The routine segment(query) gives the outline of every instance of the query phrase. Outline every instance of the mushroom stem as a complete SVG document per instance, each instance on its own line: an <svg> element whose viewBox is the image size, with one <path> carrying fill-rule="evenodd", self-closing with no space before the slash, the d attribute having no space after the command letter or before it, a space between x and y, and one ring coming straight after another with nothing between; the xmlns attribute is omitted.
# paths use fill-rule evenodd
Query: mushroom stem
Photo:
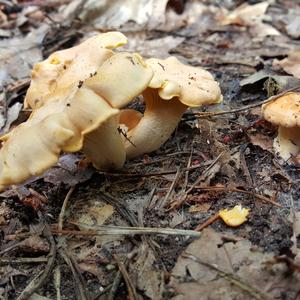
<svg viewBox="0 0 300 300"><path fill-rule="evenodd" d="M96 168L101 170L120 169L124 165L126 157L126 153L122 139L118 131L119 121L119 115L117 115L112 117L105 122L99 127L95 130L87 134L85 137L82 150L87 157L93 164Z"/></svg>
<svg viewBox="0 0 300 300"><path fill-rule="evenodd" d="M300 161L300 154L299 156L300 148L300 131L299 127L289 127L279 126L278 131L278 135L276 139L274 141L274 147L277 152L279 152L280 156L285 160L289 160L292 157L294 157L294 160L299 163Z"/></svg>
<svg viewBox="0 0 300 300"><path fill-rule="evenodd" d="M181 103L178 99L166 100L161 99L157 89L152 89L148 88L143 93L146 105L146 109L144 115L135 127L127 133L128 140L125 140L126 155L128 159L156 150L164 143L165 143L175 129L187 107L187 106ZM126 114L126 111L122 112Z"/></svg>

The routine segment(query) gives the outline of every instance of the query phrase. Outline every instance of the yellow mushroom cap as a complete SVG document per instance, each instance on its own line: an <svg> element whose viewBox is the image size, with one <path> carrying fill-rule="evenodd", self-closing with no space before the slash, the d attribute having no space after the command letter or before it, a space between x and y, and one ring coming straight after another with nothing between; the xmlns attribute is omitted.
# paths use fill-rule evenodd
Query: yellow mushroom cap
<svg viewBox="0 0 300 300"><path fill-rule="evenodd" d="M289 93L267 104L263 105L262 109L264 118L268 121L274 124L286 127L291 127L300 126L300 93Z"/></svg>
<svg viewBox="0 0 300 300"><path fill-rule="evenodd" d="M121 32L109 32L107 33L99 34L90 38L78 45L71 48L55 52L42 62L35 64L32 73L32 80L24 101L24 106L33 108L40 107L44 102L46 97L50 94L54 92L56 88L63 88L70 86L74 83L82 81L94 75L100 65L106 60L113 55L113 52L110 50L128 43L126 38Z"/></svg>
<svg viewBox="0 0 300 300"><path fill-rule="evenodd" d="M103 123L119 114L119 110L113 108L102 98L92 91L84 87L78 89L76 85L70 89L62 90L53 95L51 101L47 101L41 108L34 110L29 119L25 122L18 126L5 136L5 141L0 151L0 185L16 184L21 182L32 176L38 175L57 162L59 155L61 151L74 152L80 150L83 145L84 137L100 127ZM120 160L125 160L125 150L124 153Z"/></svg>
<svg viewBox="0 0 300 300"><path fill-rule="evenodd" d="M188 107L195 107L207 104L219 103L222 99L221 91L218 84L213 78L211 74L202 68L185 65L180 62L174 57L170 57L164 60L152 58L145 61L153 71L153 76L147 88L143 91L143 95L146 105L146 109L142 118L133 113L129 113L129 111L123 111L121 120L126 128L130 128L127 135L129 138L124 141L128 158L132 158L144 153L148 153L157 149L167 140L175 129L183 114ZM133 122L136 126L132 127Z"/></svg>
<svg viewBox="0 0 300 300"><path fill-rule="evenodd" d="M247 216L249 215L249 209L244 208L243 209L241 205L238 205L231 209L225 209L220 211L219 214L219 215L222 219L227 225L232 227L236 227L242 224L247 220Z"/></svg>
<svg viewBox="0 0 300 300"><path fill-rule="evenodd" d="M163 99L168 100L177 97L184 104L190 107L195 107L207 104L219 103L222 99L221 91L218 84L209 72L199 67L195 67L182 64L176 57L170 57L164 60L152 58L146 60L146 63L150 65L154 73L154 75L149 85L150 88L158 89L159 96Z"/></svg>
<svg viewBox="0 0 300 300"><path fill-rule="evenodd" d="M112 107L119 108L123 107L129 103L132 99L140 94L148 85L153 75L152 69L147 65L139 54L122 52L123 53L118 53L112 56L108 59L99 67L95 76L86 80L85 85L93 90L109 102Z"/></svg>

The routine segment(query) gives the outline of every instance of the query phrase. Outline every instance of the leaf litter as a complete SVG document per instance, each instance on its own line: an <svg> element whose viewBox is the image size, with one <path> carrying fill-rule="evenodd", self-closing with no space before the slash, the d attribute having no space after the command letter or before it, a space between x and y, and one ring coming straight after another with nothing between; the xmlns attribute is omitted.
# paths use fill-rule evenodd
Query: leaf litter
<svg viewBox="0 0 300 300"><path fill-rule="evenodd" d="M127 163L124 169L114 173L95 172L81 155L65 154L58 164L43 175L1 194L0 219L0 271L2 276L0 291L7 299L16 299L39 272L47 267L47 262L54 256L51 240L58 244L57 261L61 267L60 293L63 299L73 299L77 287L94 299L120 299L137 296L142 299L226 299L295 299L299 293L299 188L299 170L297 166L287 166L274 155L272 144L277 129L262 120L259 108L243 109L281 91L299 86L297 71L299 44L297 33L297 16L300 12L300 7L293 1L264 1L238 5L232 1L155 1L89 1L18 1L11 4L1 3L0 29L1 93L1 128L4 133L25 117L20 110L32 66L36 62L58 49L71 46L94 32L119 29L127 34L132 43L128 45L129 51L137 51L146 57L157 56L162 58L172 54L190 65L201 65L213 73L221 85L224 96L224 103L217 107L200 109L206 112L226 112L219 115L203 116L198 108L186 112L174 135L161 149ZM222 210L239 205L251 209L246 223L237 228L229 228L218 219L192 238L189 233ZM51 274L32 297L54 299L58 294L57 283ZM74 190L66 203L62 231L58 230L58 220L65 197L70 187ZM42 225L41 213L52 230L47 234ZM41 226L33 231L32 224ZM133 105L143 109L140 102ZM187 230L174 236L178 230ZM153 232L146 235L148 228ZM144 228L143 234L136 234Z"/></svg>

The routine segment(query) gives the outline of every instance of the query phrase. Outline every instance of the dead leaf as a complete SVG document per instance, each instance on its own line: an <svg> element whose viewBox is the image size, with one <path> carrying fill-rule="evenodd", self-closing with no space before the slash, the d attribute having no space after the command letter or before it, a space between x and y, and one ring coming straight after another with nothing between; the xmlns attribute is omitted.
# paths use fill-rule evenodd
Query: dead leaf
<svg viewBox="0 0 300 300"><path fill-rule="evenodd" d="M11 210L4 201L3 201L0 206L0 226L3 225L5 225L10 216L11 212Z"/></svg>
<svg viewBox="0 0 300 300"><path fill-rule="evenodd" d="M189 245L186 250L182 253L172 271L170 285L175 290L176 296L172 299L187 299L191 300L202 299L226 300L241 299L247 300L258 299L281 299L281 294L288 290L291 297L295 297L300 283L300 279L294 274L288 277L284 276L286 269L285 264L278 264L268 268L265 263L269 261L274 257L274 253L263 253L258 250L252 252L252 246L250 242L246 240L239 241L235 243L230 242L224 244L220 234L210 228L203 231L200 238Z"/></svg>
<svg viewBox="0 0 300 300"><path fill-rule="evenodd" d="M109 0L97 1L99 0L89 0L84 3L84 6L79 16L81 20L89 22L93 26L102 30L106 30L123 28L130 23L131 31L133 27L153 29L157 28L159 24L164 23L166 7L168 0L116 0L113 1ZM73 1L64 9L67 9L71 6Z"/></svg>
<svg viewBox="0 0 300 300"><path fill-rule="evenodd" d="M285 24L285 29L288 35L293 38L297 40L300 36L300 15L298 10L298 12L296 11L290 10L288 14L284 16L283 17L283 21Z"/></svg>
<svg viewBox="0 0 300 300"><path fill-rule="evenodd" d="M88 207L88 210L84 212L78 220L79 223L83 223L86 225L103 225L108 218L111 217L114 212L114 210L112 206L108 204L101 207L94 206ZM86 229L83 226L82 230ZM79 228L81 228L80 225Z"/></svg>
<svg viewBox="0 0 300 300"><path fill-rule="evenodd" d="M193 205L189 207L189 212L192 213L204 212L208 212L208 211L212 205L212 203L203 203L199 204Z"/></svg>
<svg viewBox="0 0 300 300"><path fill-rule="evenodd" d="M84 182L91 178L91 177L94 172L92 168L81 169L78 165L80 158L74 154L67 154L62 156L61 156L56 166L52 167L51 169L47 171L41 176L38 178L43 178L45 182L49 182L55 185L59 185L62 183L66 184L70 186L73 186L79 183Z"/></svg>
<svg viewBox="0 0 300 300"><path fill-rule="evenodd" d="M3 128L1 127L2 128L0 133L1 135L7 133L10 129L11 124L19 117L19 114L22 108L23 104L18 102L8 108L8 110L6 114L6 118L5 125Z"/></svg>
<svg viewBox="0 0 300 300"><path fill-rule="evenodd" d="M37 235L34 235L27 238L18 244L18 249L21 251L28 253L38 253L42 252L44 253L48 253L50 248L49 247L49 243L43 238Z"/></svg>
<svg viewBox="0 0 300 300"><path fill-rule="evenodd" d="M266 81L267 80L273 80L277 83L278 89L277 93L278 92L295 87L295 86L300 85L300 80L292 76L285 76L272 74L267 72L263 70L260 71L255 73L251 75L240 81L240 86L248 89L249 88L253 89L254 85L257 89L261 89Z"/></svg>
<svg viewBox="0 0 300 300"><path fill-rule="evenodd" d="M27 78L30 76L31 71L33 64L37 62L42 60L41 45L44 38L49 28L49 25L44 24L33 30L26 36L15 37L10 39L5 39L0 41L0 60L1 64L0 75L0 89L3 89L7 85L17 80Z"/></svg>
<svg viewBox="0 0 300 300"><path fill-rule="evenodd" d="M157 268L155 266L156 259L154 254L152 250L146 245L142 244L138 250L137 258L134 263L130 264L130 272L134 277L136 281L137 287L150 299L154 300L163 298L162 296L164 288L163 279L163 272Z"/></svg>
<svg viewBox="0 0 300 300"><path fill-rule="evenodd" d="M168 58L166 57L170 56L169 51L175 48L185 40L185 37L168 36L156 39L147 40L145 35L137 35L129 36L130 40L129 44L123 48L126 48L131 51L139 52L142 56L147 57ZM161 46L164 45L164 47Z"/></svg>
<svg viewBox="0 0 300 300"><path fill-rule="evenodd" d="M284 71L300 79L300 51L295 51L290 53L289 53L288 57L283 59L279 61L274 59L273 66L279 66L284 69Z"/></svg>
<svg viewBox="0 0 300 300"><path fill-rule="evenodd" d="M266 12L269 5L269 1L266 1L251 5L247 3L244 3L236 8L236 9L230 12L229 12L224 8L223 13L218 18L221 25L230 25L232 24L242 26L246 26L250 28L250 32L253 37L264 37L270 35L280 35L280 32L270 25L263 23L264 17Z"/></svg>
<svg viewBox="0 0 300 300"><path fill-rule="evenodd" d="M269 137L262 134L257 133L255 134L248 134L248 136L250 139L250 141L253 145L258 146L262 149L265 150L272 152L273 146L273 139L272 139Z"/></svg>

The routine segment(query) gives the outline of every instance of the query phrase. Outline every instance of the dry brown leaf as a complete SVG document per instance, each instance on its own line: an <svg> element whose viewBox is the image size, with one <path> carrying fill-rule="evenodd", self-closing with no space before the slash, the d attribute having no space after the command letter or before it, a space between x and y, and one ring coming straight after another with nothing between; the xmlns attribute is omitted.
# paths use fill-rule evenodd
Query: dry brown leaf
<svg viewBox="0 0 300 300"><path fill-rule="evenodd" d="M248 136L250 139L250 141L253 145L258 146L262 149L265 150L269 151L271 152L273 148L273 140L269 137L262 134L257 133L255 134L248 134Z"/></svg>
<svg viewBox="0 0 300 300"><path fill-rule="evenodd" d="M49 247L49 243L44 239L37 235L34 235L27 238L21 242L18 246L18 248L22 251L29 253L36 253L41 252L48 253L50 248Z"/></svg>
<svg viewBox="0 0 300 300"><path fill-rule="evenodd" d="M257 4L251 5L247 4L249 3L244 3L236 8L236 9L230 12L229 12L225 10L223 15L222 17L221 15L219 20L221 25L228 25L232 24L244 26L248 26L255 25L255 23L261 22L264 16L269 5L270 4L266 1Z"/></svg>
<svg viewBox="0 0 300 300"><path fill-rule="evenodd" d="M218 18L221 25L228 25L233 24L235 25L246 26L250 28L250 31L253 37L262 37L270 35L280 35L280 32L270 25L263 23L263 20L269 4L268 0L263 2L252 5L245 3L239 6L234 10L230 12L224 9L222 13Z"/></svg>
<svg viewBox="0 0 300 300"><path fill-rule="evenodd" d="M208 212L208 211L212 205L212 203L203 203L199 204L193 205L189 207L189 212L192 213L204 212Z"/></svg>
<svg viewBox="0 0 300 300"><path fill-rule="evenodd" d="M83 21L88 22L97 28L101 28L101 30L106 30L123 28L127 25L130 26L130 30L135 27L141 28L146 27L150 29L157 28L159 24L164 23L166 7L168 0L113 0L115 1L107 0L100 1L98 0L86 0L79 16ZM66 19L75 12L78 6L82 5L82 0L77 0L75 1L71 1L69 5L65 6L61 11L62 16Z"/></svg>
<svg viewBox="0 0 300 300"><path fill-rule="evenodd" d="M44 38L46 34L49 29L49 25L44 24L37 29L31 31L26 37L22 36L9 39L10 40L5 39L0 41L0 61L1 65L0 74L0 89L7 85L16 81L17 80L27 78L30 76L30 72L34 63L42 60L42 56L41 45Z"/></svg>
<svg viewBox="0 0 300 300"><path fill-rule="evenodd" d="M137 258L134 263L130 264L130 272L135 279L137 287L144 292L145 295L150 299L156 300L157 299L162 299L163 290L164 290L163 272L157 268L155 266L156 259L153 252L149 247L144 244L142 244L138 252Z"/></svg>
<svg viewBox="0 0 300 300"><path fill-rule="evenodd" d="M11 209L7 206L5 202L3 201L0 206L0 226L6 224L7 219L8 220L11 213Z"/></svg>
<svg viewBox="0 0 300 300"><path fill-rule="evenodd" d="M55 185L59 185L63 183L70 186L73 186L79 183L84 182L91 178L92 174L95 173L93 169L88 167L83 169L78 165L80 160L77 155L69 153L61 156L56 166L53 167L47 171L38 179L43 178L45 182L51 183Z"/></svg>
<svg viewBox="0 0 300 300"><path fill-rule="evenodd" d="M166 58L170 56L169 51L175 48L185 40L185 37L168 36L156 39L147 40L146 35L142 35L138 34L138 35L129 35L130 43L124 48L131 51L138 52L144 57L149 57Z"/></svg>
<svg viewBox="0 0 300 300"><path fill-rule="evenodd" d="M210 299L219 300L225 300L242 299L246 300L259 299L281 299L282 293L289 291L291 299L296 296L300 284L300 280L295 273L288 277L284 276L286 269L285 264L278 264L269 266L265 263L273 259L274 253L263 253L258 250L253 251L251 243L247 240L243 240L236 242L223 243L221 234L210 228L202 231L201 237L190 244L187 248L181 255L172 271L170 285L175 290L176 296L172 299L206 300Z"/></svg>
<svg viewBox="0 0 300 300"><path fill-rule="evenodd" d="M103 225L106 220L110 217L111 217L114 212L114 210L112 206L108 204L101 207L97 206L86 207L87 209L88 210L82 213L77 222L82 223L86 225ZM82 231L86 228L83 226ZM80 225L79 228L81 228Z"/></svg>
<svg viewBox="0 0 300 300"><path fill-rule="evenodd" d="M284 60L277 61L279 60L274 60L273 65L275 66L279 66L284 69L284 71L288 73L288 74L292 74L295 77L300 79L300 51L295 51L290 53L289 53L288 57L283 59Z"/></svg>

